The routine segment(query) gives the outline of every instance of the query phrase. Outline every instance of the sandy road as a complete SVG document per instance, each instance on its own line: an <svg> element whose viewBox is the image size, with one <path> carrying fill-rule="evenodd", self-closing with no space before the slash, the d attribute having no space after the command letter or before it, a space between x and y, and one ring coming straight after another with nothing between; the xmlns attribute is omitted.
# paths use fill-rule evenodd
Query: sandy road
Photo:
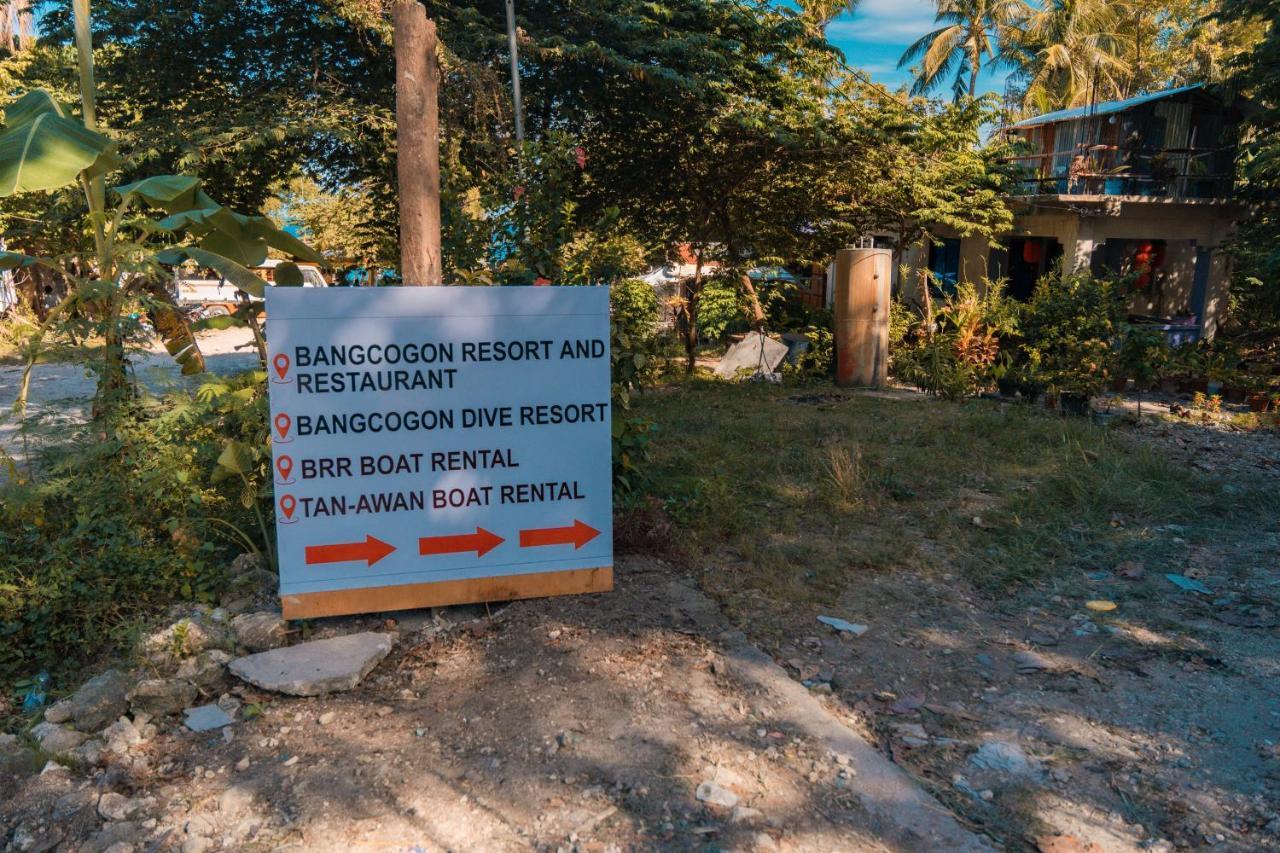
<svg viewBox="0 0 1280 853"><path fill-rule="evenodd" d="M55 438L58 426L87 420L96 379L84 364L57 362L36 365L32 375L27 417L46 437ZM251 333L243 328L202 333L198 339L210 372L228 374L251 368L256 362ZM202 376L182 377L178 366L157 341L145 352L131 358L131 369L138 382L151 393L162 393L171 389L197 387L203 380ZM17 396L23 372L22 365L0 365L0 448L16 456L25 455L11 406Z"/></svg>

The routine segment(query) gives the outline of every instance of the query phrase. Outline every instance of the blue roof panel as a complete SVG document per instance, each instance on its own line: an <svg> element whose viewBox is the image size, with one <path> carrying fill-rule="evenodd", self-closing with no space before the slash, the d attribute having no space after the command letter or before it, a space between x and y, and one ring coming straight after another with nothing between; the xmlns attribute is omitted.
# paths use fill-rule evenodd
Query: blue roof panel
<svg viewBox="0 0 1280 853"><path fill-rule="evenodd" d="M1201 83L1184 86L1137 96L1123 100L1106 102L1061 110L1026 119L1013 124L1011 128L1025 128L1075 119L1122 112L1142 104L1158 100L1202 88Z"/></svg>

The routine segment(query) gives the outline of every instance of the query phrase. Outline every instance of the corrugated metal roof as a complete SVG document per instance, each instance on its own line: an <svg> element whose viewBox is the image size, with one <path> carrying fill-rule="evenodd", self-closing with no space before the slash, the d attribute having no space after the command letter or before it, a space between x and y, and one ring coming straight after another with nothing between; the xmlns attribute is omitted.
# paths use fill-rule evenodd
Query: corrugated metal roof
<svg viewBox="0 0 1280 853"><path fill-rule="evenodd" d="M1203 88L1200 83L1137 96L1123 100L1106 102L1061 110L1026 119L1011 125L1012 128L1020 128L1031 127L1074 119L1122 112L1142 104L1162 99L1194 90Z"/></svg>

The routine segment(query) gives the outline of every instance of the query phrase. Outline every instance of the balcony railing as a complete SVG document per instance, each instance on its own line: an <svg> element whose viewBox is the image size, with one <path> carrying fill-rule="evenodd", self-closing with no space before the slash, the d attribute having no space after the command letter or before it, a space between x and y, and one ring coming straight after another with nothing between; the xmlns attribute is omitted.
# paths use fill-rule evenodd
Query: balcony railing
<svg viewBox="0 0 1280 853"><path fill-rule="evenodd" d="M1092 145L1079 151L1049 152L1011 157L1005 161L1021 165L1025 174L1018 178L1019 195L1067 195L1120 196L1184 199L1228 199L1233 196L1234 178L1232 174L1213 171L1210 167L1222 162L1223 149L1155 149L1123 150L1114 146Z"/></svg>

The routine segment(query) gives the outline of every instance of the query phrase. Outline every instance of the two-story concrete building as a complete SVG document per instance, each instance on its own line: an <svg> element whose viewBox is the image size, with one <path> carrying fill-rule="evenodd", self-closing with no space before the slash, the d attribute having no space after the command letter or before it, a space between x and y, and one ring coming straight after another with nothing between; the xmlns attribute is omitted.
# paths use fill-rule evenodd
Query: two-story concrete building
<svg viewBox="0 0 1280 853"><path fill-rule="evenodd" d="M933 245L903 252L902 262L917 269L925 265L945 282L1005 278L1014 297L1028 298L1038 278L1055 269L1137 274L1129 308L1132 315L1162 319L1211 336L1225 306L1228 269L1223 249L1243 209L1233 198L1234 170L1243 105L1227 102L1200 86L1188 86L1117 101L1059 111L1024 120L998 131L1021 139L1024 152L1015 159L1023 174L1018 194L1009 200L1015 214L1014 228L993 249L984 238L940 235Z"/></svg>

